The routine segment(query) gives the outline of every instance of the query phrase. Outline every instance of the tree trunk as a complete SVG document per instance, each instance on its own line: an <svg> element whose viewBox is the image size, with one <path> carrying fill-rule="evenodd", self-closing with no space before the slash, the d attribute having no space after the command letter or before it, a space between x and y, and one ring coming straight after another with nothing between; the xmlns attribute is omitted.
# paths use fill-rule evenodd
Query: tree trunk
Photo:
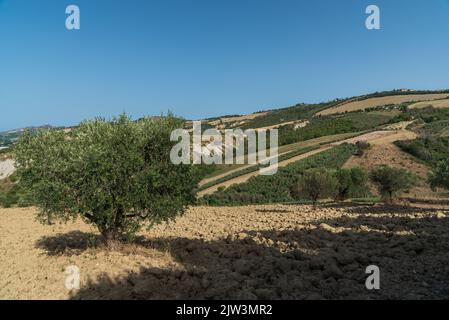
<svg viewBox="0 0 449 320"><path fill-rule="evenodd" d="M104 239L104 241L107 247L110 248L114 248L118 246L120 241L120 236L119 232L116 231L118 230L102 230L101 233Z"/></svg>

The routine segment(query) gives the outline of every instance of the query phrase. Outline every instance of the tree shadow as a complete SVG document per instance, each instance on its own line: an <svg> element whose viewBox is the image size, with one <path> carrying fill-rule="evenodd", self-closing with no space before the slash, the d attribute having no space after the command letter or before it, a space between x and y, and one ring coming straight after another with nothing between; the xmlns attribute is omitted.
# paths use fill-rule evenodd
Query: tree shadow
<svg viewBox="0 0 449 320"><path fill-rule="evenodd" d="M58 234L54 236L49 236L43 237L36 242L35 247L41 249L45 250L49 256L70 255L77 255L86 250L90 248L95 247L100 243L101 243L102 239L100 235L78 231L73 231L63 234Z"/></svg>
<svg viewBox="0 0 449 320"><path fill-rule="evenodd" d="M333 219L321 219L304 226L286 230L252 230L242 231L226 238L210 241L182 238L149 238L141 240L140 245L171 253L172 257L183 267L177 268L143 268L138 272L133 272L124 277L113 279L106 275L85 284L73 295L72 299L405 299L445 299L449 293L449 240L448 235L449 219L425 216L415 218L398 216L361 216L344 216ZM366 267L373 264L380 267L381 290L370 290L365 288Z"/></svg>

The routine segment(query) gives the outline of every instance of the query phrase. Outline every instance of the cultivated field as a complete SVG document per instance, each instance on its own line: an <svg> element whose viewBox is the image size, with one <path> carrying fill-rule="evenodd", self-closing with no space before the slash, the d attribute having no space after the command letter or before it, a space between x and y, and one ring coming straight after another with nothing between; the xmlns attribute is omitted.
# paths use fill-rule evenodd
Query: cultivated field
<svg viewBox="0 0 449 320"><path fill-rule="evenodd" d="M449 99L444 99L442 100L437 100L433 101L421 102L416 103L409 106L410 109L416 109L423 108L431 106L435 108L449 108Z"/></svg>
<svg viewBox="0 0 449 320"><path fill-rule="evenodd" d="M82 222L48 226L38 224L34 219L34 209L0 209L0 299L156 299L160 298L289 299L341 299L345 298L366 299L405 299L447 298L449 277L449 213L437 208L411 208L372 206L325 206L315 209L309 206L272 205L232 208L193 207L174 223L159 226L143 234L139 245L126 245L113 251L94 246L98 239L98 234ZM372 264L379 266L381 273L381 290L369 291L365 289L365 268ZM79 266L81 275L81 290L69 292L65 287L65 268L70 265Z"/></svg>
<svg viewBox="0 0 449 320"><path fill-rule="evenodd" d="M448 97L448 94L423 94L419 95L405 95L389 96L376 98L372 98L364 100L351 102L342 104L335 107L324 110L318 113L318 115L329 115L339 113L349 112L353 111L362 110L369 108L388 105L399 104L410 102L430 101L433 100L444 99Z"/></svg>

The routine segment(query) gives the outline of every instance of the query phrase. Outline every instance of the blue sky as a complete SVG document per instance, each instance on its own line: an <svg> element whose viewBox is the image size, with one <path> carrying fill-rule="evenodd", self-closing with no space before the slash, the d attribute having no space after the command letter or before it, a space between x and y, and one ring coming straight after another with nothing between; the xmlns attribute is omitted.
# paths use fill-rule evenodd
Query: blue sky
<svg viewBox="0 0 449 320"><path fill-rule="evenodd" d="M110 117L125 111L134 117L159 114L168 110L187 118L199 118L227 114L242 114L270 108L287 106L300 102L315 102L393 88L435 89L449 87L449 0L371 0L317 0L311 1L289 0L125 0L0 0L0 130L40 124L73 125L83 119L98 116ZM365 28L365 9L370 3L380 6L382 31L370 31ZM71 4L77 4L81 11L81 31L65 30L65 7Z"/></svg>

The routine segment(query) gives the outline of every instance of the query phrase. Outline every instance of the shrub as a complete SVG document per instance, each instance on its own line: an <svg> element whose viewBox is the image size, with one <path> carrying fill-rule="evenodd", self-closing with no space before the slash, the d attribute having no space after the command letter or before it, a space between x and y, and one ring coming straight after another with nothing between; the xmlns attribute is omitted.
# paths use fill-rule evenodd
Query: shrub
<svg viewBox="0 0 449 320"><path fill-rule="evenodd" d="M364 141L357 141L356 144L357 149L355 153L356 156L362 157L367 149L369 149L371 145L368 142Z"/></svg>
<svg viewBox="0 0 449 320"><path fill-rule="evenodd" d="M316 169L310 169L304 172L303 175L299 178L298 182L292 189L292 196L296 199L304 199L304 198L312 200L315 206L317 202L320 199L334 196L334 194L338 185L338 181L333 171L326 169Z"/></svg>
<svg viewBox="0 0 449 320"><path fill-rule="evenodd" d="M33 135L27 132L22 135L15 149L15 157L18 167L19 184L30 192L33 200L40 209L38 219L42 222L50 222L54 219L65 221L79 217L88 223L96 226L105 239L108 245L118 240L122 240L124 235L133 236L145 222L150 225L173 219L184 211L185 207L195 199L191 191L197 183L197 177L194 172L193 166L173 165L170 160L170 149L175 142L170 142L170 134L172 130L183 127L183 121L172 116L141 120L134 122L124 115L110 121L99 119L84 122L67 134L57 130L43 130Z"/></svg>
<svg viewBox="0 0 449 320"><path fill-rule="evenodd" d="M397 197L399 193L408 189L412 187L416 184L416 176L409 171L405 169L399 168L394 168L387 166L381 166L374 169L371 173L371 179L377 186L384 202L388 203L392 203Z"/></svg>

